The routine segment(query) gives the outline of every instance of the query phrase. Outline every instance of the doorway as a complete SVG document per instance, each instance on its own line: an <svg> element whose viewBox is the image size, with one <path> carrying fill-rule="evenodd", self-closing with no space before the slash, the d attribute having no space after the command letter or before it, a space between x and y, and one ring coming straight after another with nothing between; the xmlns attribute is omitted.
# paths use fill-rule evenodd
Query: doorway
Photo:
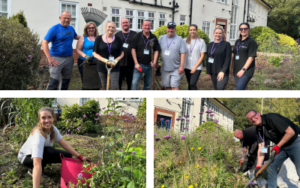
<svg viewBox="0 0 300 188"><path fill-rule="evenodd" d="M223 27L224 31L225 34L224 39L226 42L227 28L227 20L225 19L216 18L216 25L219 25Z"/></svg>
<svg viewBox="0 0 300 188"><path fill-rule="evenodd" d="M172 118L167 116L159 115L157 115L157 124L156 124L158 128L160 128L165 129L169 131L171 127L171 122Z"/></svg>

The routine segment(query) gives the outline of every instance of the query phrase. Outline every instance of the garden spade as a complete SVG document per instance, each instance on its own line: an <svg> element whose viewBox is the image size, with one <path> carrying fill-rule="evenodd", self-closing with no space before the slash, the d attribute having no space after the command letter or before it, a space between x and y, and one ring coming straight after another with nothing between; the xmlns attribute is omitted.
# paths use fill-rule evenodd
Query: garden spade
<svg viewBox="0 0 300 188"><path fill-rule="evenodd" d="M259 171L255 174L254 175L250 180L249 183L243 188L247 188L250 184L251 185L254 180L255 180L257 175L260 174L266 170L269 165L273 160L276 153L276 152L274 149L271 153L269 160L265 163Z"/></svg>
<svg viewBox="0 0 300 188"><path fill-rule="evenodd" d="M111 63L113 63L109 61L106 63L107 75L107 85L106 89L109 90L110 84L110 73L112 69L113 68Z"/></svg>

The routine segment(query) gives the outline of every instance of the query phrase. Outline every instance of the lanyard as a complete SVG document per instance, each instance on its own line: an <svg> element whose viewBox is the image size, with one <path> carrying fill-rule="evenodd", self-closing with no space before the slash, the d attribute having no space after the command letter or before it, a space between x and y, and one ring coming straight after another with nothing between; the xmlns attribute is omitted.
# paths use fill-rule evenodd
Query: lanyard
<svg viewBox="0 0 300 188"><path fill-rule="evenodd" d="M95 38L94 36L94 41L92 41L90 37L88 37L90 41L94 44L95 42Z"/></svg>
<svg viewBox="0 0 300 188"><path fill-rule="evenodd" d="M195 46L198 39L199 38L196 38L193 48L191 50L191 44L190 47L190 54L192 54L192 52Z"/></svg>
<svg viewBox="0 0 300 188"><path fill-rule="evenodd" d="M150 35L147 41L147 43L146 43L144 38L143 33L141 34L144 41L145 47L146 50L147 48L147 44L148 46Z"/></svg>
<svg viewBox="0 0 300 188"><path fill-rule="evenodd" d="M246 42L247 39L252 37L248 36L250 37L246 38L243 43L239 46L239 44L241 40L242 39L239 40L236 48L237 52L237 55L240 48L244 43L245 42Z"/></svg>
<svg viewBox="0 0 300 188"><path fill-rule="evenodd" d="M110 45L108 43L108 39L106 34L106 40L108 48L109 53L111 54L111 48L113 40L113 35L112 37L112 41Z"/></svg>
<svg viewBox="0 0 300 188"><path fill-rule="evenodd" d="M242 145L241 145L243 149L243 142L242 140L241 143Z"/></svg>
<svg viewBox="0 0 300 188"><path fill-rule="evenodd" d="M130 29L129 32L126 38L125 37L124 32L123 34L123 30L122 33L125 40L125 44L126 43L128 39L130 34Z"/></svg>
<svg viewBox="0 0 300 188"><path fill-rule="evenodd" d="M215 41L211 49L211 57L213 53L214 53L218 46L223 40L223 38L218 44L215 49L213 49L215 44Z"/></svg>
<svg viewBox="0 0 300 188"><path fill-rule="evenodd" d="M167 46L168 50L169 48L176 36L177 35L174 36L170 44L168 44L168 38L166 34L166 37Z"/></svg>
<svg viewBox="0 0 300 188"><path fill-rule="evenodd" d="M263 142L265 142L264 139L264 125L263 127L263 137L262 139L261 135L259 131L259 135Z"/></svg>

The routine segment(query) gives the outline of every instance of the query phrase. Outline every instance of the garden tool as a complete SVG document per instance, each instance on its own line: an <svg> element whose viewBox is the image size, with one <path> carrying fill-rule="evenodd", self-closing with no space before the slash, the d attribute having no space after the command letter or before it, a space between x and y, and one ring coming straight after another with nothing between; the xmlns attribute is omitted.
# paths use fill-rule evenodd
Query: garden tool
<svg viewBox="0 0 300 188"><path fill-rule="evenodd" d="M156 68L152 67L152 90L153 90L157 89L155 88L162 89L164 88L162 87L157 79L157 77L155 75L155 69ZM154 42L155 39L151 39L149 42L149 43L151 47L151 61L154 62L154 52L153 48L155 43Z"/></svg>
<svg viewBox="0 0 300 188"><path fill-rule="evenodd" d="M110 73L113 67L114 66L117 64L112 62L114 61L109 61L106 63L107 75L107 85L106 89L109 90L109 85L110 87L109 83L110 85Z"/></svg>
<svg viewBox="0 0 300 188"><path fill-rule="evenodd" d="M271 153L269 160L263 165L259 171L255 174L254 175L250 180L249 183L243 188L247 188L250 184L251 185L254 180L255 180L257 175L260 174L266 170L269 165L273 160L276 153L276 152L274 149Z"/></svg>
<svg viewBox="0 0 300 188"><path fill-rule="evenodd" d="M107 16L106 14L105 14L101 11L97 9L90 7L82 7L81 10L81 12L83 16L86 23L91 22L91 21L95 23L97 27L103 23Z"/></svg>

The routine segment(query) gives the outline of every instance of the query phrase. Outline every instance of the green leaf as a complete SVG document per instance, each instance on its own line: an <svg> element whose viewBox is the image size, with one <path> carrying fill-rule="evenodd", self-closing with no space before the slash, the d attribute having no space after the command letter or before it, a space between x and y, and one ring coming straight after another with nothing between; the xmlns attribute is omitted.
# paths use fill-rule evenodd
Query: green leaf
<svg viewBox="0 0 300 188"><path fill-rule="evenodd" d="M131 168L129 167L124 167L123 170L126 171L131 171Z"/></svg>
<svg viewBox="0 0 300 188"><path fill-rule="evenodd" d="M131 181L127 186L127 188L135 188L135 186L134 181Z"/></svg>
<svg viewBox="0 0 300 188"><path fill-rule="evenodd" d="M118 139L122 137L120 134L115 134L115 138Z"/></svg>
<svg viewBox="0 0 300 188"><path fill-rule="evenodd" d="M119 147L117 148L123 148L123 144L119 142L115 144Z"/></svg>
<svg viewBox="0 0 300 188"><path fill-rule="evenodd" d="M130 182L130 179L127 177L121 177L121 180Z"/></svg>
<svg viewBox="0 0 300 188"><path fill-rule="evenodd" d="M140 170L136 169L133 170L133 175L136 180L141 178L142 174L142 172Z"/></svg>

